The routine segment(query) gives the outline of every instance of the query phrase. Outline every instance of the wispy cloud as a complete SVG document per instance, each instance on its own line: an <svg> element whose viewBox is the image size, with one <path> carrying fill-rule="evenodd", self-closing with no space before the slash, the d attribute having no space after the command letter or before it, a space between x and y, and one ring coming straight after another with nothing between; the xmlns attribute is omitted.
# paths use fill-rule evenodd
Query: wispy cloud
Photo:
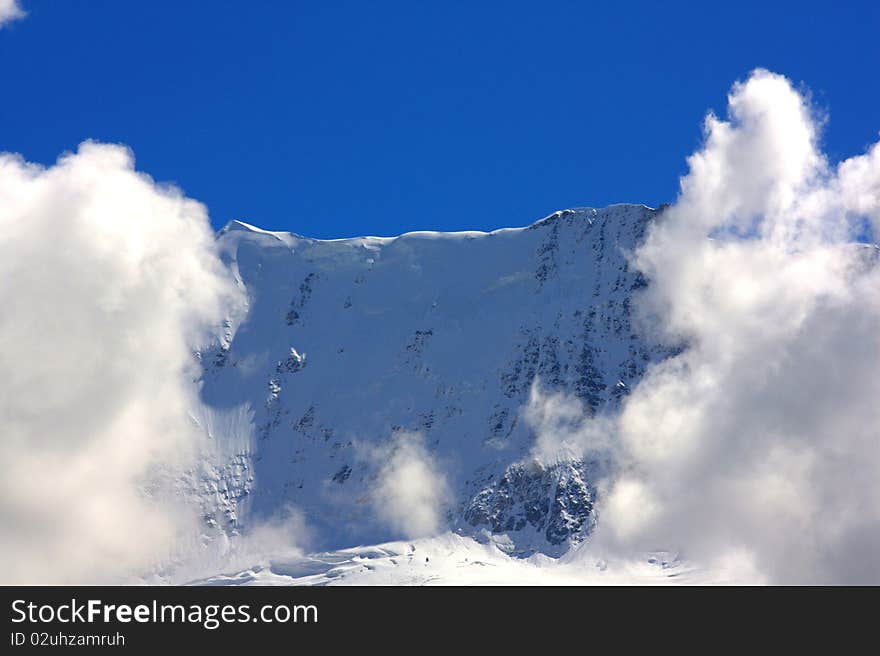
<svg viewBox="0 0 880 656"><path fill-rule="evenodd" d="M528 402L523 410L523 417L536 436L531 455L543 465L552 465L559 462L587 457L606 460L615 450L616 443L612 436L615 430L613 417L602 415L589 415L581 401L577 397L560 392L550 392L543 389L537 377L532 384Z"/></svg>
<svg viewBox="0 0 880 656"><path fill-rule="evenodd" d="M14 21L25 17L26 13L21 7L19 0L0 0L0 28Z"/></svg>
<svg viewBox="0 0 880 656"><path fill-rule="evenodd" d="M376 485L372 492L373 508L380 520L405 537L410 538L420 537L437 533L443 525L443 509L450 497L447 481L434 459L426 448L421 433L398 431L389 443L372 454L381 464Z"/></svg>

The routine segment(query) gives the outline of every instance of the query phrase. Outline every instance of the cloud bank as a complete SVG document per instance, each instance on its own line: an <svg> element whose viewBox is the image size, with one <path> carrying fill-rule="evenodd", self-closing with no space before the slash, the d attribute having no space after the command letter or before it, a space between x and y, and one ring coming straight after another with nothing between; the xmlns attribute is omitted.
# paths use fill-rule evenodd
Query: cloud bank
<svg viewBox="0 0 880 656"><path fill-rule="evenodd" d="M199 449L200 433L189 414L197 402L193 347L205 341L239 299L214 250L213 236L204 206L134 170L133 155L124 147L87 142L47 169L28 163L17 155L0 154L0 321L0 414L3 418L0 490L0 550L6 583L118 581L164 560L193 526L186 504L175 498L174 480Z"/></svg>
<svg viewBox="0 0 880 656"><path fill-rule="evenodd" d="M20 19L26 16L26 12L22 9L18 0L0 0L0 28L18 19Z"/></svg>
<svg viewBox="0 0 880 656"><path fill-rule="evenodd" d="M784 77L759 69L730 91L728 120L707 116L705 145L689 159L690 171L681 181L681 195L652 228L633 261L651 280L640 309L658 320L670 342L688 344L681 354L651 368L608 427L617 441L616 474L601 510L597 542L620 550L680 549L685 556L711 567L737 568L751 580L778 583L880 583L880 346L880 254L868 242L880 235L880 145L832 167L819 149L819 123L807 102ZM592 431L572 431L581 453L602 447Z"/></svg>

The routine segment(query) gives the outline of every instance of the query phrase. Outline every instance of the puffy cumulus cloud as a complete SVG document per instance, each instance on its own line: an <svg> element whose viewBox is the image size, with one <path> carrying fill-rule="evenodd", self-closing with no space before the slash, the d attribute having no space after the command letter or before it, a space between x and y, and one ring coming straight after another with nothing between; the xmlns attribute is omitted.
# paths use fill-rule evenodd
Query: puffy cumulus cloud
<svg viewBox="0 0 880 656"><path fill-rule="evenodd" d="M0 154L0 323L0 416L2 420L0 498L0 557L7 565L2 576L6 583L118 581L149 568L169 557L185 531L195 527L174 483L199 449L200 434L189 413L196 404L194 346L206 341L239 299L217 256L204 206L134 170L133 154L124 147L87 142L49 168L29 164L17 155Z"/></svg>
<svg viewBox="0 0 880 656"><path fill-rule="evenodd" d="M21 7L19 0L0 0L0 28L11 22L24 17L26 13Z"/></svg>
<svg viewBox="0 0 880 656"><path fill-rule="evenodd" d="M653 367L631 393L613 427L620 448L617 475L600 516L599 541L635 549L675 548L708 566L738 567L753 580L781 583L880 583L880 338L880 258L877 247L864 243L880 235L880 145L832 167L818 148L819 123L807 102L784 77L759 69L730 91L728 120L707 117L705 146L691 157L678 200L656 221L633 261L651 280L640 307L659 318L669 340L688 345L681 354Z"/></svg>
<svg viewBox="0 0 880 656"><path fill-rule="evenodd" d="M390 443L386 447L373 451L373 457L380 465L375 487L372 491L371 500L376 515L393 530L408 538L422 537L438 533L443 525L443 509L451 497L446 478L426 448L421 433L400 431L395 433Z"/></svg>

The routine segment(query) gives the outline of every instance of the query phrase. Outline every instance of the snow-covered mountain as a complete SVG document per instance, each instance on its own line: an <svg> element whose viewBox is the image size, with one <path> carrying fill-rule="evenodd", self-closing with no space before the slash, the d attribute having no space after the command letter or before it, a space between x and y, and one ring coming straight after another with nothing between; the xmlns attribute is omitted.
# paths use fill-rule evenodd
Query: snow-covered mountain
<svg viewBox="0 0 880 656"><path fill-rule="evenodd" d="M647 283L626 259L660 211L639 205L615 205L603 209L581 208L559 211L525 228L453 233L415 232L392 238L367 237L322 241L231 222L217 235L222 257L249 299L246 315L229 319L221 343L201 352L203 407L196 418L216 444L216 455L197 477L208 523L229 532L292 506L302 512L318 547L328 549L387 542L404 536L377 519L373 499L382 462L396 433L417 433L452 489L443 506L444 522L456 533L492 539L513 553L558 555L585 538L596 522L594 482L603 463L578 461L545 466L531 457L536 435L522 414L533 384L578 398L589 413L619 402L652 361L665 356L664 348L641 339L632 322L634 294Z"/></svg>

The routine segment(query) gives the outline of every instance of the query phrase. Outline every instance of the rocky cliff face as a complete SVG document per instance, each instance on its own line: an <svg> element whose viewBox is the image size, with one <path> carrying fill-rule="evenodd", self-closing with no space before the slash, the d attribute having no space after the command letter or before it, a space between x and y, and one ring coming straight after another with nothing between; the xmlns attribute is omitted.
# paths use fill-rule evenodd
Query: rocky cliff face
<svg viewBox="0 0 880 656"><path fill-rule="evenodd" d="M627 255L639 242L658 211L643 206L619 205L601 209L582 208L560 211L525 228L459 233L412 233L393 238L370 237L325 241L263 231L234 221L217 235L223 259L250 299L246 317L231 319L219 344L200 353L204 409L197 419L216 443L216 456L198 475L207 522L228 530L291 505L303 511L319 542L328 548L400 538L373 517L370 502L377 473L375 446L387 443L397 431L418 432L454 491L444 511L449 526L462 533L500 536L512 551L558 553L586 537L595 523L597 462L542 465L530 457L536 435L521 414L536 378L545 390L564 392L579 399L589 413L620 402L651 361L664 356L663 348L641 340L633 325L633 297L647 283L628 263Z"/></svg>

